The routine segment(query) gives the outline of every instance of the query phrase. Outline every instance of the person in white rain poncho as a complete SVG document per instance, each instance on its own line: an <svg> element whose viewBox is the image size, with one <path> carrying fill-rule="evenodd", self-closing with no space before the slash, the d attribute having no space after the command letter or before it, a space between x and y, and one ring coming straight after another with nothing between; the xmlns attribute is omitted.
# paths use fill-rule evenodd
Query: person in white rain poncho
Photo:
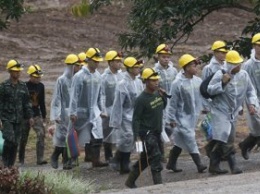
<svg viewBox="0 0 260 194"><path fill-rule="evenodd" d="M115 89L117 84L123 79L123 75L121 71L122 59L122 54L117 52L118 51L111 50L106 53L105 58L105 59L108 63L109 67L105 69L103 74L102 75L102 94L104 95L105 99L105 104L107 117L103 118L102 120L104 137L103 139L103 143L106 161L110 161L111 160L113 156L112 149L113 144L116 144L117 134L118 130L113 130L113 128L109 127L109 121L112 109L112 107L115 97Z"/></svg>
<svg viewBox="0 0 260 194"><path fill-rule="evenodd" d="M253 48L250 59L244 63L244 68L248 73L256 91L258 99L258 103L260 99L260 78L259 74L260 70L260 33L258 33L253 36L252 40ZM248 153L256 144L260 145L260 120L259 111L258 114L250 115L248 111L247 112L247 119L250 132L249 133L248 137L246 137L243 141L239 143L239 146L241 150L243 158L247 160L248 158L249 160L249 153Z"/></svg>
<svg viewBox="0 0 260 194"><path fill-rule="evenodd" d="M171 85L175 78L178 73L177 69L173 66L173 64L170 60L171 52L169 46L166 44L161 44L157 47L156 52L157 56L158 54L158 62L155 64L154 69L159 73L161 78L159 81L159 86L168 94L170 93ZM164 111L163 126L163 132L161 133L165 133L166 132L168 136L171 136L172 134L172 129L170 126L166 126L166 118L167 112L166 114L167 107ZM164 151L164 145L162 140L161 150L162 152L162 159L163 163L164 161L166 162Z"/></svg>
<svg viewBox="0 0 260 194"><path fill-rule="evenodd" d="M225 69L225 58L227 51L228 53L227 47L225 42L223 41L217 40L219 41L216 41L212 44L211 49L213 51L213 55L208 65L204 66L204 67L202 70L202 77L203 81L205 79L216 72L217 71L223 69Z"/></svg>
<svg viewBox="0 0 260 194"><path fill-rule="evenodd" d="M219 166L221 159L227 159L230 169L232 174L237 174L242 173L242 170L238 168L236 163L235 156L234 142L235 126L239 110L245 100L247 104L250 114L255 114L255 106L257 103L257 98L256 93L249 76L245 70L241 70L241 63L244 61L237 51L231 49L226 55L226 67L227 73L223 74L220 70L216 72L214 76L210 82L208 86L208 93L212 95L218 95L212 100L211 111L212 137L213 141L215 141L215 145L210 154L210 163L209 172L213 174L222 174L227 173L227 170L222 170Z"/></svg>
<svg viewBox="0 0 260 194"><path fill-rule="evenodd" d="M115 162L120 164L120 174L128 173L129 171L130 154L133 148L134 139L133 136L132 124L132 120L134 105L135 101L137 97L143 90L143 84L141 80L137 78L140 72L141 67L143 66L142 61L138 61L133 57L127 57L124 61L124 65L127 71L124 74L123 80L121 80L116 88L114 104L111 112L109 125L117 130L119 130L118 134L118 138L117 149L114 159Z"/></svg>
<svg viewBox="0 0 260 194"><path fill-rule="evenodd" d="M213 51L213 55L208 65L204 66L204 67L202 70L202 79L204 80L219 70L225 70L225 57L227 52L228 52L226 43L223 41L217 40L212 44L211 49ZM214 146L214 142L209 141L209 142L205 147L206 152L209 158L209 155L213 146ZM208 101L203 101L205 110L208 111L210 111L210 100L211 102L210 98Z"/></svg>
<svg viewBox="0 0 260 194"><path fill-rule="evenodd" d="M104 61L98 48L89 48L86 53L86 55L88 62L88 66L83 66L81 70L74 76L72 84L71 98L69 110L69 114L72 122L77 132L80 146L85 146L85 161L91 160L93 167L101 167L109 165L100 161L100 151L102 143L103 135L102 122L101 117L105 116L104 112L105 110L104 104L104 100L101 95L101 77L100 73L96 70L100 61Z"/></svg>
<svg viewBox="0 0 260 194"><path fill-rule="evenodd" d="M199 152L195 137L195 130L199 115L202 109L202 102L203 98L200 94L199 88L202 81L199 77L195 76L197 73L197 68L198 63L195 57L189 54L185 54L180 57L179 61L179 65L184 71L173 83L171 87L171 97L168 109L168 123L173 127L174 145L170 151L169 160L166 167L168 170L172 170L175 172L181 172L183 169L177 169L176 164L177 160L183 149L189 152L193 160L197 167L198 172L202 173L207 167L201 163Z"/></svg>
<svg viewBox="0 0 260 194"><path fill-rule="evenodd" d="M69 110L70 94L71 88L72 78L74 74L74 65L78 64L78 58L76 54L70 54L66 57L65 62L66 66L63 74L57 79L54 90L51 104L50 117L50 121L55 121L56 127L53 137L54 151L51 157L51 166L56 169L58 168L58 163L59 155L62 154L63 156L63 169L71 169L71 164L69 160L67 155L66 144L66 136L68 131L69 121Z"/></svg>

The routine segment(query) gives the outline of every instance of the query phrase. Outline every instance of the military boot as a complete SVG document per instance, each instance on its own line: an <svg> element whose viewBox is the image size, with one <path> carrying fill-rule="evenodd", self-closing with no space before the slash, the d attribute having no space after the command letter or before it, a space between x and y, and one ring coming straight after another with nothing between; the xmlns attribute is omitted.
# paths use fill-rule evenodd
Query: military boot
<svg viewBox="0 0 260 194"><path fill-rule="evenodd" d="M203 173L205 169L206 171L207 167L208 166L206 166L201 163L201 159L199 155L200 154L195 153L197 154L192 153L194 154L190 154L193 160L197 167L199 173Z"/></svg>
<svg viewBox="0 0 260 194"><path fill-rule="evenodd" d="M215 152L211 152L210 156L210 160L209 173L214 174L224 174L228 173L228 171L224 169L223 170L219 168L221 158L218 152L214 151Z"/></svg>
<svg viewBox="0 0 260 194"><path fill-rule="evenodd" d="M152 170L152 175L153 181L155 185L158 184L162 184L162 179L161 172L153 171Z"/></svg>
<svg viewBox="0 0 260 194"><path fill-rule="evenodd" d="M253 148L256 145L257 141L257 137L255 137L251 135L248 136L248 137L241 142L239 143L239 147L241 150L241 154L244 159L247 160L249 159L249 153Z"/></svg>
<svg viewBox="0 0 260 194"><path fill-rule="evenodd" d="M127 180L126 179L125 185L130 188L137 188L136 184L135 183L135 182L139 176L139 170L137 169L133 169L129 174Z"/></svg>
<svg viewBox="0 0 260 194"><path fill-rule="evenodd" d="M182 172L182 169L179 169L176 167L177 161L178 158L181 153L182 149L176 146L174 146L170 151L169 159L167 165L166 164L166 169L171 170L175 172Z"/></svg>
<svg viewBox="0 0 260 194"><path fill-rule="evenodd" d="M63 153L63 147L59 147L55 146L54 151L51 157L51 164L52 168L57 169L58 167L58 163L59 155Z"/></svg>
<svg viewBox="0 0 260 194"><path fill-rule="evenodd" d="M38 142L37 141L36 148L37 163L37 165L42 165L47 164L47 161L43 159L44 155L44 143Z"/></svg>
<svg viewBox="0 0 260 194"><path fill-rule="evenodd" d="M242 170L238 167L237 166L235 156L235 154L230 154L227 159L228 159L228 163L232 174L238 174L242 173Z"/></svg>

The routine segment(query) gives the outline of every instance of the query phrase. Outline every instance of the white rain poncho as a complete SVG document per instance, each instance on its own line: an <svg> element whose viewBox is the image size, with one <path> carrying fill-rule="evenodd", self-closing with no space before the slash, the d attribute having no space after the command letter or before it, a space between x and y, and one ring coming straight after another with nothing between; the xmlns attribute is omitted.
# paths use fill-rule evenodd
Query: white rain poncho
<svg viewBox="0 0 260 194"><path fill-rule="evenodd" d="M155 64L154 69L157 73L158 71L160 76L159 83L159 87L160 87L165 90L167 94L170 94L171 85L174 80L176 77L178 73L177 69L174 67L172 62L169 62L167 70L161 65L159 61L156 63ZM166 125L167 115L167 107L163 110L163 117L162 138L164 134L165 136L165 128L167 128L171 129L171 127ZM167 141L163 138L161 139L165 142ZM168 106L168 102L167 104L166 106ZM168 101L168 99L166 100Z"/></svg>
<svg viewBox="0 0 260 194"><path fill-rule="evenodd" d="M231 79L226 86L222 87L222 80L223 74L220 70L216 72L208 86L208 93L212 95L217 95L212 102L211 109L211 113L212 135L214 140L218 140L227 143L230 137L233 138L235 131L235 125L238 113L244 101L246 100L247 104L251 104L256 105L257 101L256 93L249 76L247 72L241 69L239 72L234 75L231 74L231 70L237 66L226 63L226 68L227 72L231 75Z"/></svg>
<svg viewBox="0 0 260 194"><path fill-rule="evenodd" d="M159 86L165 90L168 95L170 93L171 85L175 78L178 73L177 69L174 67L172 62L169 62L168 67L167 69L163 68L159 62L157 62L154 67L154 69L157 73L158 71L160 76L159 82Z"/></svg>
<svg viewBox="0 0 260 194"><path fill-rule="evenodd" d="M195 76L191 79L186 77L182 74L175 79L172 85L171 89L171 93L172 97L171 97L168 109L168 123L175 122L176 126L173 131L174 141L175 145L191 153L199 153L199 152L195 137L195 130L199 115L202 108L202 97L199 90L200 85L202 81L199 77Z"/></svg>
<svg viewBox="0 0 260 194"><path fill-rule="evenodd" d="M74 68L73 70L73 65L67 65L65 68L63 75L58 78L56 82L51 103L50 118L51 121L59 121L57 122L56 123L56 129L53 136L53 140L54 146L63 147L65 147L65 141L68 130L69 122L69 110L70 96L71 86L73 74Z"/></svg>
<svg viewBox="0 0 260 194"><path fill-rule="evenodd" d="M73 115L77 116L77 121L73 124L77 132L78 132L79 144L84 147L86 143L90 143L91 137L91 133L95 139L102 139L103 137L102 121L100 115L102 110L104 112L104 100L101 94L101 75L97 70L92 74L86 66L85 66L74 76L72 84L71 95L70 107L69 112L70 116Z"/></svg>
<svg viewBox="0 0 260 194"><path fill-rule="evenodd" d="M133 140L132 120L134 105L136 98L140 95L143 90L143 85L142 81L138 78L132 79L127 71L125 74L124 72L124 78L119 83L117 87L116 86L115 98L112 110L110 117L110 121L109 125L117 130L119 130L118 143L117 141L118 150L122 152L131 152L131 151L133 147L133 143L134 139Z"/></svg>
<svg viewBox="0 0 260 194"><path fill-rule="evenodd" d="M257 96L258 100L258 104L259 104L260 98L260 60L258 60L255 58L255 54L254 49L251 55L251 56L251 58L246 62L245 62L243 67L247 72L248 73L252 83L253 84L256 91ZM250 132L253 136L260 136L260 116L259 109L257 109L257 113L259 114L250 115L248 111L247 112L247 120Z"/></svg>
<svg viewBox="0 0 260 194"><path fill-rule="evenodd" d="M109 127L109 122L113 104L115 97L115 92L116 86L123 78L123 73L120 71L115 74L111 72L110 68L107 68L102 75L102 94L104 97L105 101L105 105L107 117L102 119L103 121L103 129L104 137L103 142L112 143L116 143L117 135L118 130L114 130L113 128Z"/></svg>
<svg viewBox="0 0 260 194"><path fill-rule="evenodd" d="M202 80L206 79L209 76L213 74L219 70L224 69L225 71L225 62L224 64L220 64L216 59L213 55L213 57L211 59L209 64L205 66L204 67L202 70Z"/></svg>

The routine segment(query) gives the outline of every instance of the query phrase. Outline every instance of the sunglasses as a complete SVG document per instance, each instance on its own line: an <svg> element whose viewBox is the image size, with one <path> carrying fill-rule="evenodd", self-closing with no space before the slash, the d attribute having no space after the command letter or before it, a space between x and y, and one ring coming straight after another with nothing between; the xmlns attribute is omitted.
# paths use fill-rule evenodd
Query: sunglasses
<svg viewBox="0 0 260 194"><path fill-rule="evenodd" d="M102 57L101 53L95 48L94 48L96 52L93 56L90 57L91 59L95 57L99 57L98 58Z"/></svg>
<svg viewBox="0 0 260 194"><path fill-rule="evenodd" d="M161 51L170 52L170 49L168 45L165 46L165 47L158 51L158 53Z"/></svg>
<svg viewBox="0 0 260 194"><path fill-rule="evenodd" d="M34 66L35 70L32 74L42 75L43 74L42 70L39 70L35 64Z"/></svg>

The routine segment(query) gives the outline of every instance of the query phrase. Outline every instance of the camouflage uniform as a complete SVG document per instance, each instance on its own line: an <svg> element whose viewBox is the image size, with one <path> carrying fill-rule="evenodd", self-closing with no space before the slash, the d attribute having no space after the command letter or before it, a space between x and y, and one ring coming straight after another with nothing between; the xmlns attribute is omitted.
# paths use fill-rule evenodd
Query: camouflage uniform
<svg viewBox="0 0 260 194"><path fill-rule="evenodd" d="M34 117L34 124L32 128L36 133L37 138L36 147L37 164L40 165L45 164L48 162L43 159L44 155L44 151L45 143L44 144L45 136L45 129L43 123L43 119L47 118L46 117L45 96L45 90L44 86L41 82L36 84L30 81L29 80L26 84L29 91ZM23 126L22 124L23 128L21 139L19 147L19 161L22 165L24 163L25 153L25 148L27 143L30 130L30 125L28 120L25 120Z"/></svg>
<svg viewBox="0 0 260 194"><path fill-rule="evenodd" d="M14 85L11 82L11 80L7 80L0 84L0 118L3 124L2 133L3 131L3 137L5 140L2 158L3 158L4 165L9 167L14 165L16 157L17 149L20 140L21 132L21 124L24 119L28 119L32 118L33 114L32 109L29 98L29 93L26 85L24 82L18 81L18 83Z"/></svg>

